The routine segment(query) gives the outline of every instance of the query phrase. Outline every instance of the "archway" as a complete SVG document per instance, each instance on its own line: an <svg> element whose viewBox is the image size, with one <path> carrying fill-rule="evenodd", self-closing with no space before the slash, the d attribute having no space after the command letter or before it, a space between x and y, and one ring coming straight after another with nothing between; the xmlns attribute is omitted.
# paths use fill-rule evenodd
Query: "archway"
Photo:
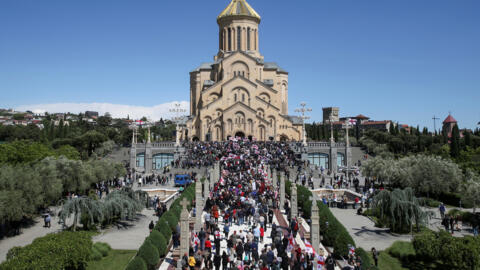
<svg viewBox="0 0 480 270"><path fill-rule="evenodd" d="M283 142L289 141L288 140L288 136L284 135L281 135L280 137L280 141Z"/></svg>
<svg viewBox="0 0 480 270"><path fill-rule="evenodd" d="M240 131L235 133L235 137L244 138L245 137L245 133Z"/></svg>
<svg viewBox="0 0 480 270"><path fill-rule="evenodd" d="M250 134L250 136L248 136L248 140L251 141L253 140L253 138Z"/></svg>
<svg viewBox="0 0 480 270"><path fill-rule="evenodd" d="M195 136L195 138L194 136L192 140L195 142L198 142L199 140L199 138Z"/></svg>

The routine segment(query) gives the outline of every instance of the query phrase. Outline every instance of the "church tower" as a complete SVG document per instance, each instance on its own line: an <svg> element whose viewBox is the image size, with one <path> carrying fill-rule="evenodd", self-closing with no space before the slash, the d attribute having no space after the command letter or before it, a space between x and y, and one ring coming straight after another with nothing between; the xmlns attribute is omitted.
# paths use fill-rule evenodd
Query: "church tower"
<svg viewBox="0 0 480 270"><path fill-rule="evenodd" d="M254 57L259 58L261 57L259 51L258 29L261 19L257 12L244 0L233 0L220 14L217 18L217 22L219 26L219 50L217 58L222 58L235 51L242 51Z"/></svg>
<svg viewBox="0 0 480 270"><path fill-rule="evenodd" d="M274 62L264 62L264 58L259 49L259 28L261 17L245 0L231 0L230 4L216 17L219 28L219 40L218 51L214 58L214 62L204 63L190 73L190 116L186 124L188 128L184 136L192 140L211 141L222 141L227 140L231 137L244 137L261 141L274 140L301 140L301 120L297 117L288 115L288 73Z"/></svg>

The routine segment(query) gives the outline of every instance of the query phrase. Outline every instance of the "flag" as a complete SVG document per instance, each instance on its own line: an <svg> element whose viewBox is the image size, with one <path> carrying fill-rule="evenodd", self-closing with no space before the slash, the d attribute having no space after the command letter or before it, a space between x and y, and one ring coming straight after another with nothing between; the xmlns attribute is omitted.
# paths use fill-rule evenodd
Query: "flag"
<svg viewBox="0 0 480 270"><path fill-rule="evenodd" d="M324 265L325 265L325 259L322 255L318 255L318 253L316 257L317 263L317 270L322 270Z"/></svg>
<svg viewBox="0 0 480 270"><path fill-rule="evenodd" d="M355 254L355 247L354 246L350 246L349 251L349 255L350 255L354 256Z"/></svg>
<svg viewBox="0 0 480 270"><path fill-rule="evenodd" d="M288 240L289 240L287 248L287 251L290 252L294 249L295 243L295 239L293 238L293 234L291 233Z"/></svg>
<svg viewBox="0 0 480 270"><path fill-rule="evenodd" d="M310 243L306 240L304 241L305 245L305 249L307 253L312 254L316 254L315 250L314 249Z"/></svg>

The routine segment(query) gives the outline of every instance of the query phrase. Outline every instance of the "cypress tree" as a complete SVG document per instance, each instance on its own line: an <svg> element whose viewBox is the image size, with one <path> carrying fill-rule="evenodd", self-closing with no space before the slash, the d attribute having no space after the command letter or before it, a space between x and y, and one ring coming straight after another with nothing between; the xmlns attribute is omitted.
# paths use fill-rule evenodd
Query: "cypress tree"
<svg viewBox="0 0 480 270"><path fill-rule="evenodd" d="M451 143L450 152L451 150L451 155L453 158L457 158L459 156L460 148L460 137L459 130L457 125L455 125L452 130Z"/></svg>

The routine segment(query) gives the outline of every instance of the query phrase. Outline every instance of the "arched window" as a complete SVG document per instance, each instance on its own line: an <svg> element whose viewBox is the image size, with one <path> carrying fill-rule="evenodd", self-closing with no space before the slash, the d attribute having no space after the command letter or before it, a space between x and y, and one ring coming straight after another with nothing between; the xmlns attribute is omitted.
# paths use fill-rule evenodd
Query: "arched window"
<svg viewBox="0 0 480 270"><path fill-rule="evenodd" d="M231 28L228 28L228 51L231 51L232 43L232 33Z"/></svg>
<svg viewBox="0 0 480 270"><path fill-rule="evenodd" d="M250 50L250 45L251 41L250 36L250 27L248 27L247 30L247 50Z"/></svg>
<svg viewBox="0 0 480 270"><path fill-rule="evenodd" d="M241 27L237 27L237 50L241 50Z"/></svg>
<svg viewBox="0 0 480 270"><path fill-rule="evenodd" d="M245 94L242 94L242 102L245 102Z"/></svg>
<svg viewBox="0 0 480 270"><path fill-rule="evenodd" d="M234 100L236 103L237 99L237 94L234 94Z"/></svg>

